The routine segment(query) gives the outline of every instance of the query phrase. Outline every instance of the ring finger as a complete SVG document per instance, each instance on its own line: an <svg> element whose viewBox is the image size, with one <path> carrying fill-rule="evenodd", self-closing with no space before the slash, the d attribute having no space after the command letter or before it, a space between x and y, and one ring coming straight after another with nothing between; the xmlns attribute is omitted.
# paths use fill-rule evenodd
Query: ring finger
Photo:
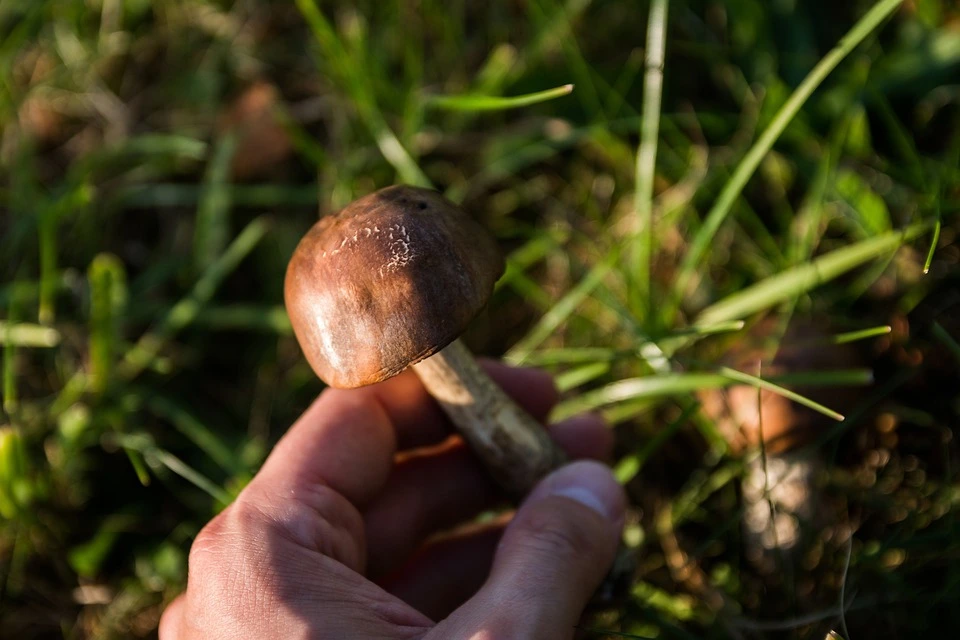
<svg viewBox="0 0 960 640"><path fill-rule="evenodd" d="M382 493L370 504L364 513L368 552L368 575L375 578L393 570L432 534L452 527L495 505L502 497L476 458L458 438L453 438L438 447L402 454ZM572 458L604 459L611 453L612 437L602 419L594 415L582 415L549 427L551 435Z"/></svg>

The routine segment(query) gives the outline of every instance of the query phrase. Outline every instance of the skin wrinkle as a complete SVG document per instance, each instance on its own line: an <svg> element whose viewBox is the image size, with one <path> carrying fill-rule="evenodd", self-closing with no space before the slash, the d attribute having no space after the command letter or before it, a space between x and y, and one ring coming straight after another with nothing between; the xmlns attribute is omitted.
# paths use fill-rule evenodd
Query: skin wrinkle
<svg viewBox="0 0 960 640"><path fill-rule="evenodd" d="M246 624L250 608L255 606L262 593L270 593L273 587L269 586L261 590L251 591L248 586L259 577L268 584L273 573L261 570L262 564L269 555L270 536L262 526L263 522L260 510L256 508L240 512L232 505L201 532L191 549L188 591L196 594L187 602L218 602L217 608L204 607L198 612L194 609L186 618L187 624L205 630L216 626L203 622L214 611L219 625L224 621L232 621L238 625ZM237 598L222 599L223 593L238 594Z"/></svg>
<svg viewBox="0 0 960 640"><path fill-rule="evenodd" d="M281 608L287 612L287 618L301 620L310 638L373 637L396 637L391 631L399 622L406 626L418 626L420 630L430 627L430 620L409 613L402 603L398 603L382 590L372 589L360 575L348 569L331 558L311 550L279 544L275 556L287 553L293 555L278 565L288 568L286 579L281 582L283 587L268 605L272 609ZM324 615L336 611L336 616Z"/></svg>
<svg viewBox="0 0 960 640"><path fill-rule="evenodd" d="M252 502L237 513L224 512L223 524L198 537L199 545L215 547L215 566L208 568L202 563L191 564L194 590L200 579L201 593L195 600L209 605L201 608L202 612L216 611L217 623L205 624L203 614L186 616L198 622L194 627L206 634L219 632L229 622L256 635L250 637L274 635L280 630L283 638L346 637L369 627L373 633L362 637L403 637L386 631L400 627L411 638L422 635L432 624L429 619L416 615L381 589L370 589L360 574L350 570L324 549L316 550L303 546L298 539L288 536L287 520ZM313 626L317 619L315 613L331 610L351 614L352 625L342 619L333 625ZM220 598L224 593L242 596L240 600ZM251 618L250 611L262 612ZM300 623L291 628L291 620ZM237 637L224 633L221 637Z"/></svg>
<svg viewBox="0 0 960 640"><path fill-rule="evenodd" d="M286 581L288 588L281 595L287 603L295 605L295 610L306 619L325 623L314 631L339 634L319 637L349 637L346 633L359 634L360 630L381 627L383 631L399 626L417 629L421 633L432 626L432 621L405 606L380 588L374 588L359 575L338 564L330 558L311 551L308 556L288 564L296 568L297 575L295 579ZM337 629L329 626L330 616L316 616L333 611L349 619L337 621ZM326 579L319 582L310 576L323 575ZM397 637L392 634L375 637ZM305 576L299 573L311 572Z"/></svg>
<svg viewBox="0 0 960 640"><path fill-rule="evenodd" d="M360 573L364 572L366 560L365 532L362 517L355 507L339 494L328 486L307 484L290 488L288 499L275 502L286 506L279 512L270 512L266 518L279 534L288 538L292 543L333 558Z"/></svg>
<svg viewBox="0 0 960 640"><path fill-rule="evenodd" d="M512 554L494 566L493 572L516 570L525 555L529 555L568 559L574 564L588 558L595 545L592 536L597 527L595 522L585 522L586 517L597 521L599 516L565 498L547 498L543 501L555 503L553 509L577 509L581 511L580 517L573 519L573 525L560 529L556 528L554 514L546 505L525 514L521 533L510 535L499 543L498 549L510 544ZM534 584L530 586L539 589L544 585Z"/></svg>

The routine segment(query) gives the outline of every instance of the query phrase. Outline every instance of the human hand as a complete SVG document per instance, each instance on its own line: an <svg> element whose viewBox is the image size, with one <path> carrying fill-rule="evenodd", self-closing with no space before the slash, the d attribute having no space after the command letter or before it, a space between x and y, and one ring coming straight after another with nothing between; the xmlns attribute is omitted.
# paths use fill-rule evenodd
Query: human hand
<svg viewBox="0 0 960 640"><path fill-rule="evenodd" d="M585 605L613 561L623 523L626 496L607 469L596 462L575 462L543 479L512 517L436 536L496 505L501 498L481 467L459 438L450 438L449 423L412 373L407 372L380 384L351 391L327 389L280 441L258 474L232 504L201 530L190 551L188 589L166 609L160 624L160 640L331 638L433 639L570 638ZM484 367L499 384L539 420L543 420L558 397L547 374L488 362ZM550 427L551 436L573 457L604 458L610 453L611 436L598 417L582 416Z"/></svg>

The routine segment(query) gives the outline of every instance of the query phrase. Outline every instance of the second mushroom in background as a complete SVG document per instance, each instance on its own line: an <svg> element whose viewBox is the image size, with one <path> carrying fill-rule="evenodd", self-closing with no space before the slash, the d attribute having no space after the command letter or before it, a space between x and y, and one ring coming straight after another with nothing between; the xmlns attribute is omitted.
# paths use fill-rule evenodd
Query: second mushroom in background
<svg viewBox="0 0 960 640"><path fill-rule="evenodd" d="M773 392L746 385L737 385L724 389L712 389L699 393L704 412L715 422L734 453L749 456L741 488L744 511L742 521L745 551L749 560L763 571L776 570L778 553L790 555L801 550L804 532L818 524L819 487L825 466L821 451L807 446L823 435L833 422L825 416ZM775 318L769 318L754 326L725 359L731 367L753 374L761 373L764 378L786 374L827 372L858 367L861 362L857 351L849 345L833 345L828 328L809 320L793 320L784 331ZM808 387L790 386L793 390L817 402L842 412L850 408L860 396L855 389L825 385L812 385Z"/></svg>

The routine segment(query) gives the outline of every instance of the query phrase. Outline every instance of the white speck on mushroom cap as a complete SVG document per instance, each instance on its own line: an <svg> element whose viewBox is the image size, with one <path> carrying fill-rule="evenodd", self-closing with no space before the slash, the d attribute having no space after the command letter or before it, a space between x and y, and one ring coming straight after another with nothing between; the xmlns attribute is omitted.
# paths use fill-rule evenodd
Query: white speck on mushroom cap
<svg viewBox="0 0 960 640"><path fill-rule="evenodd" d="M384 276L384 269L388 274L406 266L416 258L418 254L412 247L412 240L405 226L399 225L393 225L389 234L390 244L388 250L390 258L379 270L380 277Z"/></svg>
<svg viewBox="0 0 960 640"><path fill-rule="evenodd" d="M382 232L387 234L389 243L386 250L389 259L377 269L381 278L408 265L420 255L413 247L414 241L405 225L393 224ZM337 248L330 251L328 255L338 255L341 251L355 250L362 241L381 234L381 230L378 226L360 228L351 236L347 236L342 238ZM320 255L320 259L327 257L328 252L324 250Z"/></svg>

